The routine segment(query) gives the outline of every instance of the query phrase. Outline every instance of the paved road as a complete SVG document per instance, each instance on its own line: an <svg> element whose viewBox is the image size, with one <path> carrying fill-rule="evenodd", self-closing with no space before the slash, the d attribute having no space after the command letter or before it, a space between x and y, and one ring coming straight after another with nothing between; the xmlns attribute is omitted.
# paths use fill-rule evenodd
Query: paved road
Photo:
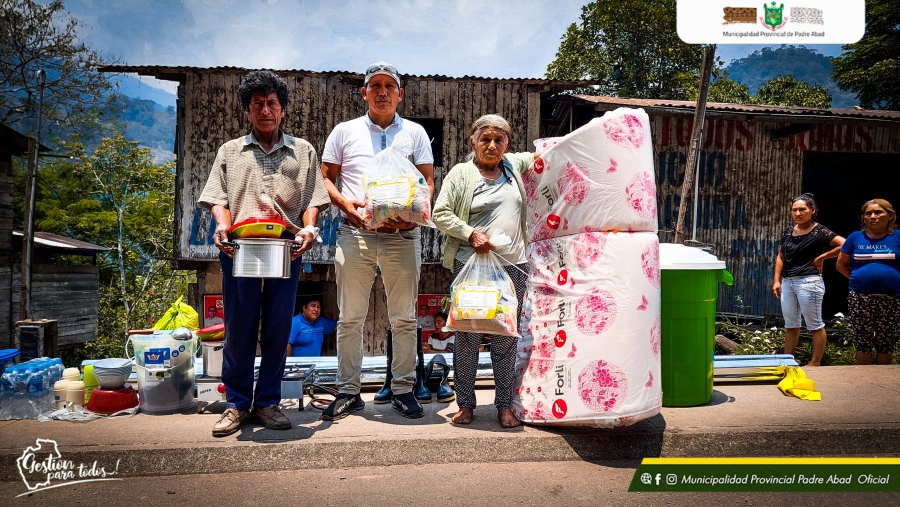
<svg viewBox="0 0 900 507"><path fill-rule="evenodd" d="M125 478L121 481L72 485L15 498L26 489L22 483L0 483L0 506L114 506L145 507L181 505L223 507L247 505L322 506L428 506L548 506L552 507L620 505L643 506L687 505L694 507L733 505L752 505L810 507L857 505L874 506L900 505L900 493L819 494L753 493L689 493L659 494L626 492L638 462L601 462L568 461L564 462L479 463L467 464L409 465L331 469Z"/></svg>

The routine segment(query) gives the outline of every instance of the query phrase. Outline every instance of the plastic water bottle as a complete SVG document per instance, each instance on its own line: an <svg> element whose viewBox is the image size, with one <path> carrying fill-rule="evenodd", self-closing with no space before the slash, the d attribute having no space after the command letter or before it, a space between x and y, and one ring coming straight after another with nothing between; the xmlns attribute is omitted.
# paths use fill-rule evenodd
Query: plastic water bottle
<svg viewBox="0 0 900 507"><path fill-rule="evenodd" d="M28 384L34 371L25 363L18 370L14 385L14 395L11 408L12 412L12 419L23 419L32 418L32 408L28 396Z"/></svg>
<svg viewBox="0 0 900 507"><path fill-rule="evenodd" d="M28 399L31 409L28 418L36 418L38 414L42 412L46 390L44 386L46 377L46 369L42 367L42 362L38 361L35 365L27 384Z"/></svg>
<svg viewBox="0 0 900 507"><path fill-rule="evenodd" d="M18 369L18 365L14 365L6 369L0 378L0 420L5 420L12 419L12 406L15 389L14 385Z"/></svg>
<svg viewBox="0 0 900 507"><path fill-rule="evenodd" d="M63 372L65 368L62 362L61 358L52 358L53 369L53 374L51 378L51 385L57 381L61 380Z"/></svg>
<svg viewBox="0 0 900 507"><path fill-rule="evenodd" d="M41 414L51 411L52 392L53 382L53 378L56 368L51 358L43 358L41 362L41 375L42 379L41 383L40 402L38 409L38 413Z"/></svg>

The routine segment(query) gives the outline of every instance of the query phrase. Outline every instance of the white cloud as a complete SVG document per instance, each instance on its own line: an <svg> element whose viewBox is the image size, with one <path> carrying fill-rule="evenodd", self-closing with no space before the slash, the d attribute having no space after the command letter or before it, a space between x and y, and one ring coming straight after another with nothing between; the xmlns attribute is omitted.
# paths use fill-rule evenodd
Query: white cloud
<svg viewBox="0 0 900 507"><path fill-rule="evenodd" d="M370 1L288 0L128 0L91 5L91 0L67 0L66 7L86 26L81 35L94 48L132 65L240 66L291 69L360 71L371 62L385 59L397 65L402 72L411 74L474 75L498 77L540 77L554 56L565 27L579 19L582 0L562 0L550 3L535 0L455 1L419 0Z"/></svg>

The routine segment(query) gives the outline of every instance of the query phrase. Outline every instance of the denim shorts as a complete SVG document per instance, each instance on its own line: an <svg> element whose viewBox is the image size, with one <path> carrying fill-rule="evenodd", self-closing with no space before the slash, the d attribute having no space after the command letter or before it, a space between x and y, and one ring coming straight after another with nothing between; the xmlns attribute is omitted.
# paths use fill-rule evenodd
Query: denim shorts
<svg viewBox="0 0 900 507"><path fill-rule="evenodd" d="M785 329L801 328L801 314L808 330L814 331L825 327L822 317L822 304L825 288L821 275L809 275L783 278L782 283L781 303L783 315L785 320Z"/></svg>

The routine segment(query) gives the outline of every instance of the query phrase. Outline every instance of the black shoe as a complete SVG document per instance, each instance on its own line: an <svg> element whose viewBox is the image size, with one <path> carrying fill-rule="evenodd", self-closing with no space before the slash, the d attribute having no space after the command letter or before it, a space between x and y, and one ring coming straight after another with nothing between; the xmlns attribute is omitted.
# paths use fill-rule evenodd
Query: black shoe
<svg viewBox="0 0 900 507"><path fill-rule="evenodd" d="M354 395L345 393L340 393L336 398L323 412L321 419L329 421L337 420L345 417L351 413L365 409L365 403L359 394Z"/></svg>
<svg viewBox="0 0 900 507"><path fill-rule="evenodd" d="M410 392L393 396L391 401L394 408L400 411L403 416L407 418L421 418L424 414L424 409L413 394Z"/></svg>

